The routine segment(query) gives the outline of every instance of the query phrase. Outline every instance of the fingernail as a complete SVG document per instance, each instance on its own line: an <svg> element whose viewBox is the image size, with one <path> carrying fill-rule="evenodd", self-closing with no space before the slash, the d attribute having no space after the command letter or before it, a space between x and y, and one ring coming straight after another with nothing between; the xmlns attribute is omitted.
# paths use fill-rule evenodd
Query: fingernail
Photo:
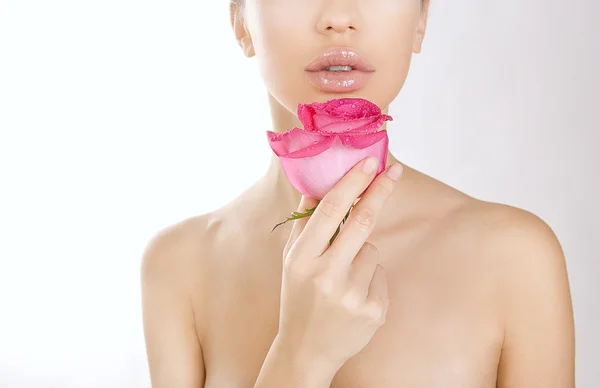
<svg viewBox="0 0 600 388"><path fill-rule="evenodd" d="M378 161L377 159L373 157L369 157L364 161L363 166L363 172L369 174L375 171L378 166Z"/></svg>
<svg viewBox="0 0 600 388"><path fill-rule="evenodd" d="M402 165L395 163L388 169L387 174L392 180L397 181L400 177L402 175L403 169Z"/></svg>

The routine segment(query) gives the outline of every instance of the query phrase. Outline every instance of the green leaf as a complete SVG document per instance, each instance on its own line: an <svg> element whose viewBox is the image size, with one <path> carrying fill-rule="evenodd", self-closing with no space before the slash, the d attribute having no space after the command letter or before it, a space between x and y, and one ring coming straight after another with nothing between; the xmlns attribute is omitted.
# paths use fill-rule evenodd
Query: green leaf
<svg viewBox="0 0 600 388"><path fill-rule="evenodd" d="M293 212L286 220L275 225L271 232L273 232L277 227L286 223L289 221L297 220L298 219L308 217L312 215L316 209L316 206L315 208L311 208L305 209L305 213Z"/></svg>

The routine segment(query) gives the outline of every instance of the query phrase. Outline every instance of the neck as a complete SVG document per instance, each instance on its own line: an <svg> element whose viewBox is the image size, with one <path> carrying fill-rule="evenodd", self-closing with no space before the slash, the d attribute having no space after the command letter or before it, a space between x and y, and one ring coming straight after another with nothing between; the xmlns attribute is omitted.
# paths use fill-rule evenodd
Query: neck
<svg viewBox="0 0 600 388"><path fill-rule="evenodd" d="M301 195L289 182L282 168L278 157L272 152L268 169L262 180L262 184L271 196L274 196L276 201L281 204L287 209L295 210L300 201ZM272 131L281 133L296 127L303 128L296 115L288 110L279 103L270 93L268 97L273 127ZM387 166L399 161L388 151L387 164ZM388 106L381 110L386 114L388 113ZM387 129L387 123L382 126L381 130Z"/></svg>

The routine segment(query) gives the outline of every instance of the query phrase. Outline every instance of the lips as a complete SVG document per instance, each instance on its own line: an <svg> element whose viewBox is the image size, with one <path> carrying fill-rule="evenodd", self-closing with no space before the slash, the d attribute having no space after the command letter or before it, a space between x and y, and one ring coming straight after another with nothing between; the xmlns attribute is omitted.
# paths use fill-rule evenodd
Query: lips
<svg viewBox="0 0 600 388"><path fill-rule="evenodd" d="M356 52L350 49L342 48L335 49L331 49L321 54L309 64L305 70L311 72L321 71L330 66L352 66L355 70L363 72L373 72L374 68Z"/></svg>
<svg viewBox="0 0 600 388"><path fill-rule="evenodd" d="M305 70L311 84L322 91L330 93L346 93L353 92L365 86L373 75L374 71L374 67L353 50L346 48L333 48L321 54L308 65ZM352 66L352 71L327 71L326 68L332 66Z"/></svg>

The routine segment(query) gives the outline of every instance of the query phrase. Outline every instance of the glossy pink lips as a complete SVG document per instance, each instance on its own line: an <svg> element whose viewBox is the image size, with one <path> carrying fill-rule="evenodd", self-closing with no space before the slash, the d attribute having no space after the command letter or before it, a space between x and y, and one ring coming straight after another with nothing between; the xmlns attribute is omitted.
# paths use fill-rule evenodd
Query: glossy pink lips
<svg viewBox="0 0 600 388"><path fill-rule="evenodd" d="M374 68L358 54L352 50L344 48L339 48L326 51L314 60L310 64L305 70L311 84L323 91L333 93L347 93L355 91L365 86L372 76L374 72ZM330 66L352 66L352 71L330 71L324 70Z"/></svg>
<svg viewBox="0 0 600 388"><path fill-rule="evenodd" d="M307 73L310 83L314 86L323 91L331 93L349 93L360 89L365 86L372 76L372 73L366 73L354 70L353 71L342 73L338 73L327 71L311 72Z"/></svg>

